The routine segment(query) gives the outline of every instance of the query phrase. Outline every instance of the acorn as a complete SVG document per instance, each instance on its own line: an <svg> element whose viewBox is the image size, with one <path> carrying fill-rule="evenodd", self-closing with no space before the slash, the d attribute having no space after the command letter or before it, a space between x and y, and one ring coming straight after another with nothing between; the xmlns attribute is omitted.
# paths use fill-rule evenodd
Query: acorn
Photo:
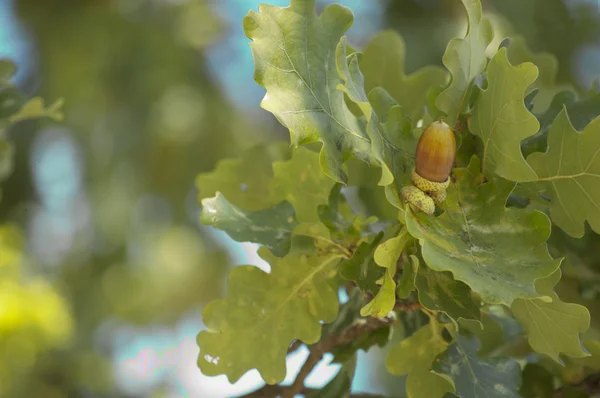
<svg viewBox="0 0 600 398"><path fill-rule="evenodd" d="M415 168L411 175L413 186L405 186L401 192L404 200L427 214L432 215L435 211L435 205L443 202L446 198L446 191L450 182L450 176L456 153L456 144L454 135L450 127L442 121L436 121L431 124L422 134L418 142L415 157Z"/></svg>
<svg viewBox="0 0 600 398"><path fill-rule="evenodd" d="M455 158L456 152L456 143L454 135L449 125L442 121L436 121L424 130L418 142L415 157L415 171L417 175L430 182L437 183L444 183L448 182ZM438 188L434 183L434 190ZM422 190L427 191L427 189Z"/></svg>

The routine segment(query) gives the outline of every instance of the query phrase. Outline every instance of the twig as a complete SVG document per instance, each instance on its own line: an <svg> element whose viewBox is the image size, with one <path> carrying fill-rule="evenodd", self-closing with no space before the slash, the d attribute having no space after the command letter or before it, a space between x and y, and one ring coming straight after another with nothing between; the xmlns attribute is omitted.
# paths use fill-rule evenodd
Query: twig
<svg viewBox="0 0 600 398"><path fill-rule="evenodd" d="M297 394L314 391L303 386L306 378L327 352L331 351L335 347L347 344L353 341L366 332L373 331L377 329L391 325L395 321L387 318L367 318L365 322L354 325L338 335L333 335L311 347L310 353L292 385L288 387L276 385L266 385L258 390L238 398L271 398L281 396L285 398L293 397ZM352 394L351 397L356 398L367 397L370 395L358 394ZM290 351L297 343L299 347L302 343L298 343L294 342L290 347Z"/></svg>

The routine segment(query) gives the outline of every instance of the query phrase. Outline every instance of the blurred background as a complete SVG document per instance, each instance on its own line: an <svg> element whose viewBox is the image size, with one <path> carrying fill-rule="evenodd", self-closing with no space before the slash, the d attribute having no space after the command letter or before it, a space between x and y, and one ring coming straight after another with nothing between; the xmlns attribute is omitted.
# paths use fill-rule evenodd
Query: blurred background
<svg viewBox="0 0 600 398"><path fill-rule="evenodd" d="M238 264L261 265L254 246L231 241L227 236L199 224L195 175L212 170L220 159L232 157L261 142L288 141L288 133L258 104L265 91L253 81L253 62L241 20L250 9L257 9L259 0L0 0L0 58L11 59L20 66L13 83L29 95L39 95L50 101L64 97L65 122L32 121L15 124L8 133L16 149L11 177L2 186L0 241L0 397L227 397L253 390L262 384L255 370L231 386L224 377L203 377L196 366L196 335L203 327L200 311L207 302L225 294L227 270ZM560 60L556 81L586 91L600 75L600 0L484 0L484 9L496 28L495 47L510 33L523 36L532 50L550 52ZM439 65L448 39L465 32L465 15L459 0L341 0L357 17L348 35L353 47L362 48L375 33L386 28L400 31L407 43L407 73L427 64ZM401 396L402 379L385 375L381 349L372 349L368 354L360 353L355 389ZM309 384L317 387L332 377L337 368L324 362L309 379ZM308 353L302 349L289 359L290 381ZM289 0L267 0L270 4L286 6ZM318 1L320 9L332 2Z"/></svg>

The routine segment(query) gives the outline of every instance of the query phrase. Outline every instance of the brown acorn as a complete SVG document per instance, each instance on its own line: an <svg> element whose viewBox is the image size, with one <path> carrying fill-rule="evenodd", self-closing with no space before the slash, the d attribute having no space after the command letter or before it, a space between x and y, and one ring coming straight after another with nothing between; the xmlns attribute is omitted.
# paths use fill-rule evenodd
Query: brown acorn
<svg viewBox="0 0 600 398"><path fill-rule="evenodd" d="M415 157L415 172L421 177L432 182L443 183L447 181L452 169L456 153L456 143L453 131L444 121L435 121L426 128L422 134L418 142Z"/></svg>

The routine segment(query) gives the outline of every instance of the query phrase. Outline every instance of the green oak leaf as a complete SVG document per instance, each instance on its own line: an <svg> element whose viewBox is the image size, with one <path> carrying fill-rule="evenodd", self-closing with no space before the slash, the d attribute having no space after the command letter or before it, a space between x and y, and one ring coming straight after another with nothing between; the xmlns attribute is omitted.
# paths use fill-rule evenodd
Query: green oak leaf
<svg viewBox="0 0 600 398"><path fill-rule="evenodd" d="M530 62L536 65L539 70L539 75L535 82L530 86L529 93L537 89L537 93L532 100L533 107L535 112L546 110L549 106L553 98L559 91L567 89L568 85L564 85L557 86L556 81L558 70L558 60L554 54L545 52L539 53L535 53L530 50L525 40L522 36L512 36L507 48L507 55L511 64L516 65L526 62Z"/></svg>
<svg viewBox="0 0 600 398"><path fill-rule="evenodd" d="M438 355L444 352L448 345L441 335L438 323L430 324L424 326L392 348L386 358L386 367L389 372L395 375L407 375L406 390L408 397L415 398L423 397L434 398L442 397L447 392L453 391L449 382L439 375L430 372L432 364Z"/></svg>
<svg viewBox="0 0 600 398"><path fill-rule="evenodd" d="M550 372L540 365L533 363L528 363L525 367L522 373L522 379L523 381L519 391L522 397L527 398L552 397L554 391L554 377Z"/></svg>
<svg viewBox="0 0 600 398"><path fill-rule="evenodd" d="M420 119L427 104L427 94L430 87L444 85L447 80L447 72L436 66L426 66L409 75L405 75L405 43L403 39L397 32L389 30L379 33L367 44L360 62L360 66L365 78L365 89L367 93L378 86L385 89L405 111L406 115L415 122Z"/></svg>
<svg viewBox="0 0 600 398"><path fill-rule="evenodd" d="M362 159L367 160L371 145L363 122L351 113L345 102L343 92L336 88L342 83L336 67L336 48L343 35L353 23L353 16L350 10L337 4L327 6L318 17L315 11L315 0L292 0L289 6L284 8L261 4L258 13L251 11L244 19L244 31L251 40L251 47L255 63L255 80L268 91L261 103L262 107L271 112L290 132L292 144L296 146L319 141L323 143L320 160L325 173L337 181L345 184L347 177L342 168L343 163L353 152Z"/></svg>
<svg viewBox="0 0 600 398"><path fill-rule="evenodd" d="M468 29L464 38L454 38L448 44L443 57L443 63L453 76L449 86L439 94L435 102L436 107L447 115L446 122L452 126L457 120L459 115L464 111L467 104L471 84L485 69L487 62L485 52L492 39L492 26L489 20L482 17L482 8L479 0L462 0L468 16Z"/></svg>
<svg viewBox="0 0 600 398"><path fill-rule="evenodd" d="M594 232L600 232L600 162L600 117L595 119L580 133L574 129L565 109L555 119L548 136L548 150L544 153L537 152L530 155L527 160L539 177L535 183L537 190L542 190L550 200L548 205L552 221L571 236L580 238L585 234L584 223L587 219Z"/></svg>
<svg viewBox="0 0 600 398"><path fill-rule="evenodd" d="M455 181L449 186L445 212L438 217L430 217L422 213L406 212L406 223L409 233L420 241L424 261L433 271L450 271L455 279L465 283L487 303L510 305L517 297L534 297L539 295L535 292L534 280L552 274L560 264L560 260L552 260L545 243L550 235L551 225L546 215L538 211L528 209L506 208L505 203L515 185L497 178L484 183L479 160L474 155L468 168L458 168L453 171Z"/></svg>
<svg viewBox="0 0 600 398"><path fill-rule="evenodd" d="M394 279L395 267L393 270L386 268L383 278L382 284L376 296L360 310L361 316L369 316L381 318L386 316L393 310L395 303L395 296L396 284Z"/></svg>
<svg viewBox="0 0 600 398"><path fill-rule="evenodd" d="M518 390L521 383L521 370L517 361L511 358L479 358L477 354L480 344L476 337L469 338L462 336L458 336L454 343L449 346L445 353L438 357L434 363L433 369L436 373L446 376L454 385L456 394L462 398L501 397L519 397Z"/></svg>
<svg viewBox="0 0 600 398"><path fill-rule="evenodd" d="M416 282L417 272L419 268L419 259L414 255L410 255L403 265L401 277L399 281L396 293L399 298L404 299L408 298L411 292L416 289Z"/></svg>
<svg viewBox="0 0 600 398"><path fill-rule="evenodd" d="M220 192L231 201L233 205L248 210L259 210L275 204L268 194L273 176L272 163L285 157L287 151L286 144L277 143L266 146L261 145L253 147L243 152L238 158L221 160L212 172L200 174L196 177L196 185L199 191L198 198L202 199L215 196L216 192Z"/></svg>
<svg viewBox="0 0 600 398"><path fill-rule="evenodd" d="M554 287L562 277L560 269L548 277L537 280L535 284L538 293L552 298L551 302L539 299L518 299L514 301L511 307L514 315L527 331L529 338L529 343L534 350L547 355L556 361L560 363L559 354L563 353L571 357L581 357L590 356L583 348L578 336L590 327L590 314L586 307L577 304L563 303L554 292Z"/></svg>
<svg viewBox="0 0 600 398"><path fill-rule="evenodd" d="M346 93L349 99L355 103L361 110L367 122L367 132L372 144L369 156L371 163L379 164L382 169L382 175L378 185L386 186L392 184L395 178L399 177L401 181L406 182L409 174L412 170L414 152L409 152L412 148L414 139L410 131L410 122L405 116L403 108L397 105L391 106L386 112L382 111L388 106L392 104L389 96L381 87L371 95L367 96L364 88L364 78L359 67L359 54L353 54L346 58L344 41L343 39L337 49L337 63L338 71L344 82L338 86L338 89ZM371 105L371 101L377 104L380 113L378 114L375 107Z"/></svg>
<svg viewBox="0 0 600 398"><path fill-rule="evenodd" d="M9 118L10 123L15 123L29 119L48 118L58 122L62 121L64 116L61 110L64 103L64 99L58 99L50 105L46 106L43 99L39 97L34 97L22 106L18 112L11 116Z"/></svg>
<svg viewBox="0 0 600 398"><path fill-rule="evenodd" d="M439 272L433 271L425 266L420 266L416 278L416 287L418 291L419 302L427 309L435 311L442 311L456 320L460 318L478 320L480 319L480 311L477 305L471 297L471 291L467 285L459 281L454 280L449 272Z"/></svg>
<svg viewBox="0 0 600 398"><path fill-rule="evenodd" d="M577 94L572 91L561 91L555 95L548 109L542 115L536 115L540 123L540 130L533 136L523 141L521 145L524 154L527 158L532 152L545 152L547 149L548 134L556 117L566 108L571 122L574 128L579 131L583 130L593 119L600 115L600 92L592 91L582 98L578 98Z"/></svg>
<svg viewBox="0 0 600 398"><path fill-rule="evenodd" d="M385 269L381 287L374 298L361 309L360 314L363 316L383 317L393 310L396 300L396 283L394 278L397 268L397 262L407 244L412 238L408 233L404 227L397 236L387 240L377 247L373 256L376 264Z"/></svg>
<svg viewBox="0 0 600 398"><path fill-rule="evenodd" d="M524 99L527 88L535 81L538 74L538 68L533 63L524 63L517 66L512 66L507 59L506 48L501 48L489 63L487 71L488 85L480 94L469 122L469 128L471 133L481 138L483 145L482 163L484 172L488 177L492 172L511 181L528 181L535 180L536 176L534 172L525 160L520 148L522 140L537 133L539 128L539 123L535 116L528 111L524 104Z"/></svg>
<svg viewBox="0 0 600 398"><path fill-rule="evenodd" d="M294 206L297 219L302 222L319 222L317 207L323 204L327 204L330 191L335 183L323 173L320 167L318 154L302 147L293 150L291 159L287 161L273 162L274 177L270 184L271 198L277 201L286 200Z"/></svg>
<svg viewBox="0 0 600 398"><path fill-rule="evenodd" d="M229 279L228 297L209 303L203 311L203 320L209 331L200 332L197 339L200 349L198 364L203 374L210 376L225 374L231 382L235 382L250 369L256 368L268 384L276 384L284 379L286 372L286 353L291 342L298 339L307 344L313 344L320 340L321 332L321 322L332 322L336 317L338 309L337 291L330 282L335 275L335 265L341 256L335 255L323 257L293 249L286 257L279 260L262 247L258 253L272 265L270 274L252 266L237 267L232 270Z"/></svg>
<svg viewBox="0 0 600 398"><path fill-rule="evenodd" d="M362 242L354 252L352 258L341 262L339 266L339 273L347 280L354 281L359 288L364 292L368 292L375 294L378 290L376 282L384 275L384 269L376 265L373 255L377 246L383 237L383 232L379 232L370 242Z"/></svg>
<svg viewBox="0 0 600 398"><path fill-rule="evenodd" d="M298 225L294 216L294 209L290 203L283 201L270 208L256 211L247 212L231 204L221 193L217 192L215 197L202 200L202 211L200 219L204 224L213 226L224 231L233 239L239 242L252 242L261 244L278 256L283 256L289 251L293 230Z"/></svg>

